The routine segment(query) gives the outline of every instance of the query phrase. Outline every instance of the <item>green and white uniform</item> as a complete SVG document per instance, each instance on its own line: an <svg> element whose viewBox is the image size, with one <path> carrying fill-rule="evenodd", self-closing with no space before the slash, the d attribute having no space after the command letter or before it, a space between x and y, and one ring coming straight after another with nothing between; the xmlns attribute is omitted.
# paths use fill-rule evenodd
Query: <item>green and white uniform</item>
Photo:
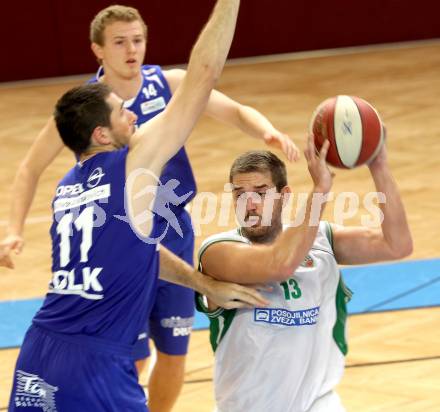
<svg viewBox="0 0 440 412"><path fill-rule="evenodd" d="M333 390L342 377L347 350L345 330L346 305L352 294L344 285L333 252L331 229L327 222L321 222L317 236L311 249L305 259L288 280L281 282L272 282L273 292L263 293L271 303L268 308L262 308L231 310L219 309L209 312L204 304L203 297L198 294L197 301L198 310L206 312L210 320L211 344L215 353L214 387L218 412L286 412L345 411ZM214 243L229 241L251 243L238 229L208 237L202 245L199 254L199 263L204 252Z"/></svg>

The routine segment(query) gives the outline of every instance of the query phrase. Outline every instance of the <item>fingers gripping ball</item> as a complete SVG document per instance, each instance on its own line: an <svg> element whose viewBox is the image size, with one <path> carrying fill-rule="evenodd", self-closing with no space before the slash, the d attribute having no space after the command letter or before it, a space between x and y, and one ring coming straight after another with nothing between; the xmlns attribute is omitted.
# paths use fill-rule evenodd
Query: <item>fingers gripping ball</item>
<svg viewBox="0 0 440 412"><path fill-rule="evenodd" d="M354 168L373 160L378 153L384 141L384 129L379 115L375 108L363 99L353 96L338 95L322 102L313 113L310 125L310 132L314 135L315 145L319 151L326 138L330 141L330 145L327 157L327 161L330 165L341 168Z"/></svg>

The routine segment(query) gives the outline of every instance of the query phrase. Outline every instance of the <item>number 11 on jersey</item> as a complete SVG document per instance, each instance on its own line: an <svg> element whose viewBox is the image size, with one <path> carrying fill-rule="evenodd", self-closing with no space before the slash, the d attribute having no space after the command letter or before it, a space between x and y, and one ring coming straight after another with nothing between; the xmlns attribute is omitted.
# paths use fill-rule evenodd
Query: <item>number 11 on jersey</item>
<svg viewBox="0 0 440 412"><path fill-rule="evenodd" d="M80 248L81 256L80 262L84 263L88 261L88 253L92 245L93 220L94 216L94 209L92 205L83 210L73 223L75 227L78 231L82 231L82 240ZM56 230L60 237L60 266L65 267L70 261L71 248L70 243L70 236L72 236L72 229L73 213L68 213L62 217L57 226Z"/></svg>

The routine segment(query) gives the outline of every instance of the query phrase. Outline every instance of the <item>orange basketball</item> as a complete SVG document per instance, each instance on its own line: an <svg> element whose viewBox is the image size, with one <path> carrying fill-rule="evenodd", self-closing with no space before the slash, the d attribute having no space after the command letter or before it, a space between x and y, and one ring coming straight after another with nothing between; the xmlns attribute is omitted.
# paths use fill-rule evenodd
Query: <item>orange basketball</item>
<svg viewBox="0 0 440 412"><path fill-rule="evenodd" d="M373 160L378 153L384 141L384 130L382 122L378 113L373 106L361 98L353 96L338 95L322 102L313 113L310 125L310 132L314 134L315 145L319 150L326 139L330 140L330 145L327 157L327 161L330 165L341 168L354 168Z"/></svg>

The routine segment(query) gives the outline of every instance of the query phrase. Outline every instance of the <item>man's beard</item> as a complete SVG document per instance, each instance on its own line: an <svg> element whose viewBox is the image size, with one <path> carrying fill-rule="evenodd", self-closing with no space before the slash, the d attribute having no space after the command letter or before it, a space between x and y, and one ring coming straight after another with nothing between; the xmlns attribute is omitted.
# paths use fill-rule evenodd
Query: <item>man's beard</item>
<svg viewBox="0 0 440 412"><path fill-rule="evenodd" d="M282 230L282 225L280 219L270 223L270 225L264 226L260 225L247 227L243 226L241 228L241 233L248 239L253 243L258 243L265 244L270 243L275 240L275 239ZM247 215L244 222L248 222L249 218L257 215Z"/></svg>

